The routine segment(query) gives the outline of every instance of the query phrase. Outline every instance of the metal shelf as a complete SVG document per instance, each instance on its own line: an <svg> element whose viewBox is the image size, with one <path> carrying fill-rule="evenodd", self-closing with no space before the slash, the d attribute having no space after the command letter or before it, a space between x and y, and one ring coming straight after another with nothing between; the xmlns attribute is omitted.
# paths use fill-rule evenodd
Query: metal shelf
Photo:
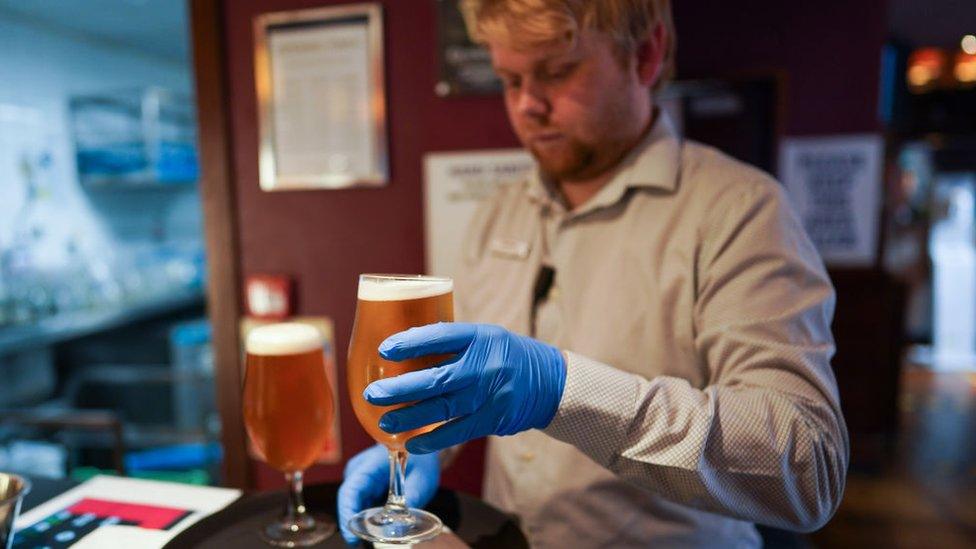
<svg viewBox="0 0 976 549"><path fill-rule="evenodd" d="M58 314L27 325L16 325L0 328L0 357L21 351L54 344L117 328L132 323L153 318L184 309L203 304L206 297L202 289L176 291L137 303L124 304L95 310Z"/></svg>
<svg viewBox="0 0 976 549"><path fill-rule="evenodd" d="M199 183L195 180L163 181L144 177L132 178L120 177L116 178L108 177L92 178L83 178L81 184L82 188L91 192L106 192L121 191L144 192L158 191L173 192L183 191L196 188Z"/></svg>

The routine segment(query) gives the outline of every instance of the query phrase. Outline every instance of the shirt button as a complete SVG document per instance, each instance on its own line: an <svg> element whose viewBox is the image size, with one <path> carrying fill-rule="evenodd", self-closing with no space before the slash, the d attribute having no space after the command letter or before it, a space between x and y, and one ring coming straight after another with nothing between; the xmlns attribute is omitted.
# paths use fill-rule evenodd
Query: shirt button
<svg viewBox="0 0 976 549"><path fill-rule="evenodd" d="M550 291L548 297L551 300L558 300L560 295L560 291L558 286L553 286Z"/></svg>
<svg viewBox="0 0 976 549"><path fill-rule="evenodd" d="M535 458L535 452L526 451L519 453L518 457L524 462L532 462Z"/></svg>

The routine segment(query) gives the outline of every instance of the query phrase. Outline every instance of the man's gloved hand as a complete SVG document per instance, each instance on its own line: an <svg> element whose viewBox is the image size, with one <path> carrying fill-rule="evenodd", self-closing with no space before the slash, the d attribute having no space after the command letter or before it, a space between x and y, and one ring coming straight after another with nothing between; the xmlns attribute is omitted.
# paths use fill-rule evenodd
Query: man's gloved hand
<svg viewBox="0 0 976 549"><path fill-rule="evenodd" d="M382 504L389 487L389 452L386 447L378 444L361 452L349 460L345 468L343 481L338 492L338 520L342 535L346 542L351 545L358 543L360 539L347 530L347 523L355 514L367 508ZM404 494L409 507L421 508L426 505L436 492L440 478L440 460L437 453L424 455L409 455L407 462Z"/></svg>
<svg viewBox="0 0 976 549"><path fill-rule="evenodd" d="M389 337L379 347L380 355L387 360L396 361L432 354L457 354L453 358L438 366L376 381L365 388L364 397L373 405L389 405L418 401L413 405L388 412L381 417L379 427L391 434L406 431L437 422L452 420L429 433L411 438L406 445L410 452L420 454L433 452L486 435L511 435L528 429L547 427L555 414L565 385L566 367L562 353L556 348L533 339L512 333L498 326L460 323L439 323L411 329Z"/></svg>

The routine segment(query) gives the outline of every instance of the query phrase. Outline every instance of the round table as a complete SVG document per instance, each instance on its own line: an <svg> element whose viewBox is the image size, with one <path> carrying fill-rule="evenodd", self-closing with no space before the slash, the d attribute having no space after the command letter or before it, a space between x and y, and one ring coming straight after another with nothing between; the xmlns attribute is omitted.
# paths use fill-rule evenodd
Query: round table
<svg viewBox="0 0 976 549"><path fill-rule="evenodd" d="M451 531L425 543L415 545L418 549L451 548L469 546L481 548L529 548L528 543L512 517L471 496L441 488L425 508L439 517ZM263 549L268 547L257 535L258 528L274 520L284 509L286 498L285 491L246 494L229 506L193 525L178 535L166 545L165 549L190 547L213 548ZM328 483L308 486L304 489L306 505L314 515L327 516L334 522L338 484ZM343 538L338 533L314 547L326 548L346 548Z"/></svg>

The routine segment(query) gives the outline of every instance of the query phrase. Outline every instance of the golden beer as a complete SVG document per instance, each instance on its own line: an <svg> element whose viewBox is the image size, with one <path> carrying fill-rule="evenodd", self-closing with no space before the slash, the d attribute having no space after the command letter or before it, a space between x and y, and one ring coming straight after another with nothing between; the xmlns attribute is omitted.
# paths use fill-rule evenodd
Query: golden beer
<svg viewBox="0 0 976 549"><path fill-rule="evenodd" d="M363 391L373 381L427 368L447 358L447 356L432 356L395 362L384 360L379 356L378 347L387 337L410 328L440 322L453 321L453 281L448 278L390 275L361 275L359 285L358 300L347 364L347 379L353 407L358 420L372 437L392 450L403 450L405 442L414 436L430 431L439 424L434 424L418 429L397 434L389 434L378 427L379 418L387 411L409 405L375 406L370 404L363 398Z"/></svg>
<svg viewBox="0 0 976 549"><path fill-rule="evenodd" d="M321 336L314 327L298 324L278 324L256 328L251 331L247 340L246 367L243 398L244 421L248 434L265 461L272 467L283 472L301 471L311 466L324 447L332 427L334 410L333 395L327 378Z"/></svg>

